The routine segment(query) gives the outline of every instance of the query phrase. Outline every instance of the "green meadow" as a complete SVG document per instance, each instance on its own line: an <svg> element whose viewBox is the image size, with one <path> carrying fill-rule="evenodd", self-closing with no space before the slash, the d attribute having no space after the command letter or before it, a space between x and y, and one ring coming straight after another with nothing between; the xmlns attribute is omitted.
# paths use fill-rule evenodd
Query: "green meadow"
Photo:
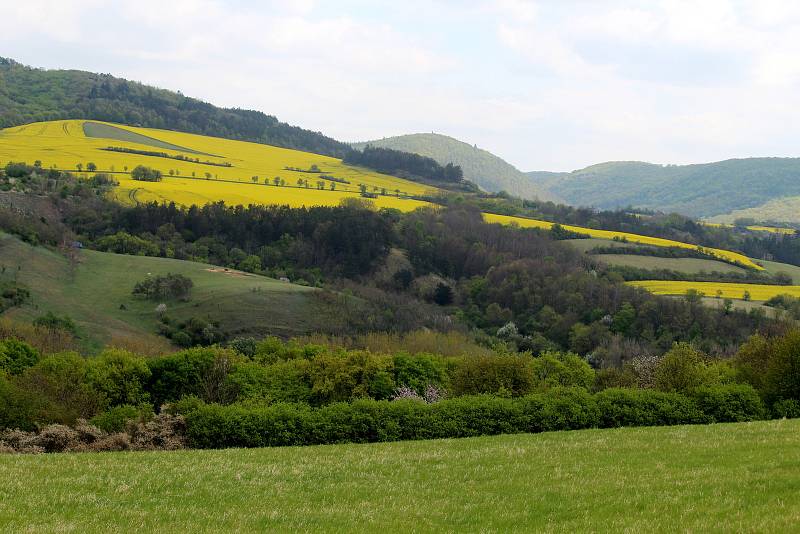
<svg viewBox="0 0 800 534"><path fill-rule="evenodd" d="M59 454L32 456L0 455L0 532L160 532L329 531L438 532L713 531L790 532L800 523L800 420L778 420L753 423L576 431L431 441L239 450L203 450L168 452Z"/></svg>

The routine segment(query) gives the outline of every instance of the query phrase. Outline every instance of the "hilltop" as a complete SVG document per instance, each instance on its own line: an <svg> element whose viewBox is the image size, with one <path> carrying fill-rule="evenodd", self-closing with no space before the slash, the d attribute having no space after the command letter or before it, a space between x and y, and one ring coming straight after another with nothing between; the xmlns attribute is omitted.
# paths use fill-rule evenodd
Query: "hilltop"
<svg viewBox="0 0 800 534"><path fill-rule="evenodd" d="M452 163L461 167L466 179L491 192L505 191L524 198L547 200L557 200L556 196L538 185L537 181L532 179L512 165L490 152L448 136L432 133L417 133L352 144L354 148L361 149L367 145L409 152L432 158L442 165Z"/></svg>
<svg viewBox="0 0 800 534"><path fill-rule="evenodd" d="M350 150L348 146L322 134L280 122L276 117L257 111L234 108L220 108L197 99L187 97L180 93L154 87L110 75L76 70L47 70L28 67L9 59L0 57L0 129L34 122L67 119L87 119L120 123L145 127L172 130L262 143L340 157Z"/></svg>
<svg viewBox="0 0 800 534"><path fill-rule="evenodd" d="M542 179L544 187L570 204L609 209L632 207L680 213L693 217L711 217L758 206L779 198L800 195L800 158L748 158L693 165L663 165L634 161L606 162L568 173L544 174L540 172L527 173L531 177Z"/></svg>

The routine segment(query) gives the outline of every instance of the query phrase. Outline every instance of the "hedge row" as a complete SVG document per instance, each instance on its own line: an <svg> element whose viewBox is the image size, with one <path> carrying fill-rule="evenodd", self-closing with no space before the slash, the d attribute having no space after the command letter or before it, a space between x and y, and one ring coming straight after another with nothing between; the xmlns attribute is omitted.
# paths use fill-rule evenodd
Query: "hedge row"
<svg viewBox="0 0 800 534"><path fill-rule="evenodd" d="M518 398L505 398L490 396L472 396L455 398L431 404L412 400L383 401L363 400L314 408L298 404L278 404L269 406L200 404L186 411L189 446L200 448L255 447L369 442L467 437L484 435L578 429L707 423L757 420L765 416L765 408L757 393L749 386L729 385L701 389L690 396L649 390L610 389L593 395L581 389L558 389Z"/></svg>

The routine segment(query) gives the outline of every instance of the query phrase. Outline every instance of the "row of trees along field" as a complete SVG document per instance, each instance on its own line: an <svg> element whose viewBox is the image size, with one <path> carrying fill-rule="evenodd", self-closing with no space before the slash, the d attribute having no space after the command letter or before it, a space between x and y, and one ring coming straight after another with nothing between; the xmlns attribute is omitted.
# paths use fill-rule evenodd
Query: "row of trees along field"
<svg viewBox="0 0 800 534"><path fill-rule="evenodd" d="M42 331L20 330L5 322L0 347L0 451L47 452L73 450L172 449L189 446L207 448L383 441L584 428L726 422L800 416L800 331L769 339L755 335L730 358L714 358L686 344L676 344L662 358L640 356L622 367L595 371L585 360L572 353L550 351L537 355L484 351L464 338L457 344L448 339L449 353L413 353L339 348L333 345L237 339L228 348L212 347L147 358L115 348L88 359L72 352L43 354L30 343L7 336L20 335L35 345Z"/></svg>
<svg viewBox="0 0 800 534"><path fill-rule="evenodd" d="M440 203L450 204L467 202L487 212L509 215L518 215L565 224L632 233L680 241L708 247L737 251L754 258L768 259L800 266L800 234L773 234L752 231L743 226L730 227L716 227L703 224L694 219L678 214L624 210L603 211L534 200L519 199L502 192L497 194L483 193L467 197L460 195L444 195L434 199Z"/></svg>

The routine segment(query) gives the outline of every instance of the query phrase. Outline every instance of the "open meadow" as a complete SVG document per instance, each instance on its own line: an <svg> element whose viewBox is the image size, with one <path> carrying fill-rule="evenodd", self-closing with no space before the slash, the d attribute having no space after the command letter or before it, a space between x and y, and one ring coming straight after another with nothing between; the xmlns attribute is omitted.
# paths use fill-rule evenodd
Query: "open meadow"
<svg viewBox="0 0 800 534"><path fill-rule="evenodd" d="M76 264L72 264L60 253L41 247L33 247L7 234L0 234L0 262L5 268L4 277L14 277L31 290L31 300L21 307L9 311L3 316L29 321L47 312L68 315L76 322L84 349L93 350L107 344L138 347L145 345L169 349L168 340L156 334L159 319L153 309L159 303L135 297L131 293L134 285L151 275L179 274L189 277L194 282L189 301L167 301L167 312L177 319L212 316L220 320L225 329L234 332L285 335L298 335L314 331L328 316L311 295L314 289L247 273L226 270L210 265L166 258L122 255L81 249Z"/></svg>
<svg viewBox="0 0 800 534"><path fill-rule="evenodd" d="M0 530L7 532L238 532L246 531L425 532L530 532L623 531L632 532L725 531L787 532L795 529L800 520L800 419L694 426L575 431L427 441L239 450L64 454L0 457Z"/></svg>

